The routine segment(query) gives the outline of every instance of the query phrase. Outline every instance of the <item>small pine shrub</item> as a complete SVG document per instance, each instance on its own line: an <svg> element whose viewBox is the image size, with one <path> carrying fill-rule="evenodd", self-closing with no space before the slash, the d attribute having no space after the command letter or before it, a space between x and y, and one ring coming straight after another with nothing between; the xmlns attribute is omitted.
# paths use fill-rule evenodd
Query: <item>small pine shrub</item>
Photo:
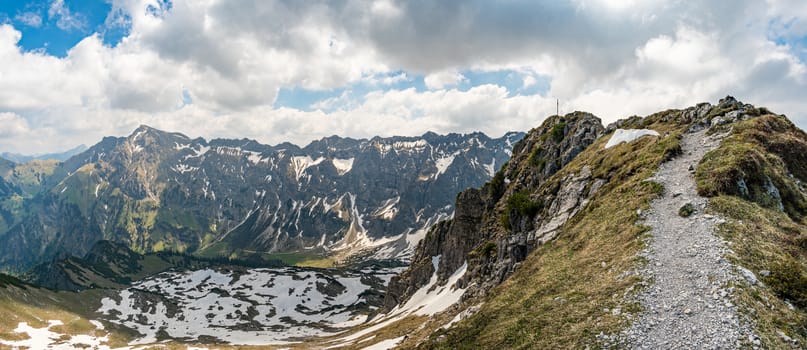
<svg viewBox="0 0 807 350"><path fill-rule="evenodd" d="M560 122L558 123L553 125L551 132L552 138L557 142L558 142L562 141L565 135L565 129L566 123L564 122Z"/></svg>
<svg viewBox="0 0 807 350"><path fill-rule="evenodd" d="M543 152L542 148L538 147L532 151L532 152L530 156L529 161L532 166L536 167L539 172L542 171L545 167L546 163L546 159L541 156Z"/></svg>
<svg viewBox="0 0 807 350"><path fill-rule="evenodd" d="M684 217L688 217L692 215L695 211L694 207L691 203L687 203L680 208L678 212L679 216Z"/></svg>
<svg viewBox="0 0 807 350"><path fill-rule="evenodd" d="M496 244L493 242L486 242L482 247L481 251L481 255L487 257L496 252L496 248L497 248Z"/></svg>
<svg viewBox="0 0 807 350"><path fill-rule="evenodd" d="M507 203L508 212L517 211L521 216L530 217L534 217L543 207L543 203L531 200L529 193L525 190L514 192L508 200Z"/></svg>

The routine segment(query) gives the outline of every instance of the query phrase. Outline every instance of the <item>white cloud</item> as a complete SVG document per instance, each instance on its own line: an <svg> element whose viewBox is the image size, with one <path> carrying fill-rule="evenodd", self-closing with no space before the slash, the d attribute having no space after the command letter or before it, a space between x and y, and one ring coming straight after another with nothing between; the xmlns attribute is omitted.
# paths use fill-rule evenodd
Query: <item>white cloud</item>
<svg viewBox="0 0 807 350"><path fill-rule="evenodd" d="M14 113L4 112L0 114L0 136L5 137L23 136L25 134L29 131L28 125L25 119Z"/></svg>
<svg viewBox="0 0 807 350"><path fill-rule="evenodd" d="M56 19L56 23L57 27L63 30L68 31L76 29L82 29L87 25L85 18L81 15L73 12L65 5L64 0L54 0L51 4L48 10L48 16L52 19Z"/></svg>
<svg viewBox="0 0 807 350"><path fill-rule="evenodd" d="M729 93L746 102L766 106L780 113L788 113L798 123L804 126L807 122L807 107L798 102L798 95L807 90L807 68L785 48L766 40L762 35L746 37L743 42L731 42L721 33L703 33L688 27L679 27L673 36L661 35L651 39L636 49L634 60L628 61L607 80L590 85L580 93L566 101L565 108L594 111L608 122L634 114L643 115L670 108L683 108L699 102L713 102Z"/></svg>
<svg viewBox="0 0 807 350"><path fill-rule="evenodd" d="M374 85L387 86L405 82L412 81L412 78L405 72L401 72L397 74L376 74L368 76L363 79L367 84Z"/></svg>
<svg viewBox="0 0 807 350"><path fill-rule="evenodd" d="M462 82L467 80L464 76L455 70L447 70L433 73L425 76L424 81L426 87L433 90L437 89L441 89L447 87L455 86Z"/></svg>
<svg viewBox="0 0 807 350"><path fill-rule="evenodd" d="M248 137L271 143L286 141L301 143L332 134L359 137L379 135L482 131L496 135L512 129L528 130L554 111L555 98L560 98L562 111L588 110L608 121L634 114L642 114L716 100L728 94L791 116L802 126L807 125L807 106L803 102L807 79L802 45L775 42L807 35L807 9L802 1L787 0L714 2L633 1L628 3L600 0L513 2L475 2L443 1L426 3L389 0L367 2L354 0L340 2L175 0L170 8L159 0L113 0L106 26L128 26L128 36L114 47L105 46L99 33L84 38L62 58L20 49L21 32L8 24L0 25L0 111L10 122L0 142L1 151L46 152L97 142L104 135L125 135L142 123L199 137ZM552 83L545 96L520 96L492 83L460 91L455 87L466 79L459 71L512 70L521 73L523 90L547 79ZM311 104L312 112L272 107L281 88L346 91L340 96ZM63 29L87 28L83 18L70 11L63 0L52 1L48 14ZM388 89L422 77L428 91Z"/></svg>
<svg viewBox="0 0 807 350"><path fill-rule="evenodd" d="M42 24L42 17L38 13L32 12L25 12L15 16L15 20L17 20L28 26L39 28Z"/></svg>
<svg viewBox="0 0 807 350"><path fill-rule="evenodd" d="M534 76L530 75L525 75L523 78L522 89L526 89L533 86L537 83L537 79Z"/></svg>

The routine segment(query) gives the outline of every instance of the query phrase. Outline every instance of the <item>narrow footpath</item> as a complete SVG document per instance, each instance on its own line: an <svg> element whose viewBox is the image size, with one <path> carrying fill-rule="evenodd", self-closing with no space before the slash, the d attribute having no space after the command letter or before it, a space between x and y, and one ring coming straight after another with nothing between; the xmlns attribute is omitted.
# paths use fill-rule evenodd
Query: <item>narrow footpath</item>
<svg viewBox="0 0 807 350"><path fill-rule="evenodd" d="M737 279L733 265L724 258L727 252L725 242L715 234L715 227L723 219L705 213L708 200L697 194L694 176L694 169L705 154L719 146L720 138L707 136L705 131L684 134L681 143L683 153L671 160L662 164L657 174L650 179L664 185L664 195L653 201L644 223L652 228L648 249L641 254L648 260L648 264L641 274L652 283L638 298L645 310L624 334L631 347L637 349L736 349L752 333L738 318L736 308L730 300L731 291L725 288L728 281ZM679 210L687 204L691 205L692 213L686 217L679 215Z"/></svg>

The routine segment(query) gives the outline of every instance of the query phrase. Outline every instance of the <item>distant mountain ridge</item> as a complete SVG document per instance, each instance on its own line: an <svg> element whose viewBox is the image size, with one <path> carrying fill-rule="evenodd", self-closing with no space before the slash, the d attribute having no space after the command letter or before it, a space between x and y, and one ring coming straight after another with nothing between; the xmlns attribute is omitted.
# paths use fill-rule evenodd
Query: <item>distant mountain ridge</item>
<svg viewBox="0 0 807 350"><path fill-rule="evenodd" d="M454 196L463 189L483 184L509 159L511 147L524 133L510 133L494 140L481 133L438 135L430 132L418 137L378 137L360 140L331 136L302 147L286 143L270 147L249 139L191 139L182 134L162 131L143 125L127 137L109 137L61 163L41 163L39 167L21 172L23 164L6 173L6 181L16 186L17 196L0 198L8 208L4 228L0 224L0 236L7 244L0 248L0 268L19 272L46 260L65 255L83 256L98 239L119 242L139 253L168 250L199 254L208 257L242 258L257 255L270 260L283 253L285 258L300 260L320 257L344 259L360 251L387 259L406 256L434 222L452 216Z"/></svg>
<svg viewBox="0 0 807 350"><path fill-rule="evenodd" d="M87 145L82 144L73 148L63 152L52 153L31 155L27 155L10 152L4 152L0 153L0 157L16 163L24 163L33 160L52 160L65 161L71 157L87 150Z"/></svg>

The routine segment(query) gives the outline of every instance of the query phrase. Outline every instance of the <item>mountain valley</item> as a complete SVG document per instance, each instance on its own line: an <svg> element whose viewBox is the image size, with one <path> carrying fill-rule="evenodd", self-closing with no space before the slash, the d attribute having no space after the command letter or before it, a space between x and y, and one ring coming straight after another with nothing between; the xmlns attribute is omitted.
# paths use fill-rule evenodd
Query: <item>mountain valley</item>
<svg viewBox="0 0 807 350"><path fill-rule="evenodd" d="M807 170L807 136L784 116L728 97L717 102L627 118L604 127L598 117L583 111L551 116L529 132L490 139L481 134L362 140L327 138L299 150L291 145L261 146L247 141L193 140L143 127L127 138L108 138L78 156L40 172L13 170L0 183L8 241L17 242L3 262L24 280L4 275L0 281L0 312L16 315L0 322L0 345L49 348L73 347L145 349L157 345L171 348L466 349L494 347L511 349L693 347L796 349L807 342L807 223ZM33 238L48 238L34 258L22 259ZM54 227L84 233L59 236ZM33 194L35 183L50 189ZM72 247L66 252L52 252L56 246Z"/></svg>

